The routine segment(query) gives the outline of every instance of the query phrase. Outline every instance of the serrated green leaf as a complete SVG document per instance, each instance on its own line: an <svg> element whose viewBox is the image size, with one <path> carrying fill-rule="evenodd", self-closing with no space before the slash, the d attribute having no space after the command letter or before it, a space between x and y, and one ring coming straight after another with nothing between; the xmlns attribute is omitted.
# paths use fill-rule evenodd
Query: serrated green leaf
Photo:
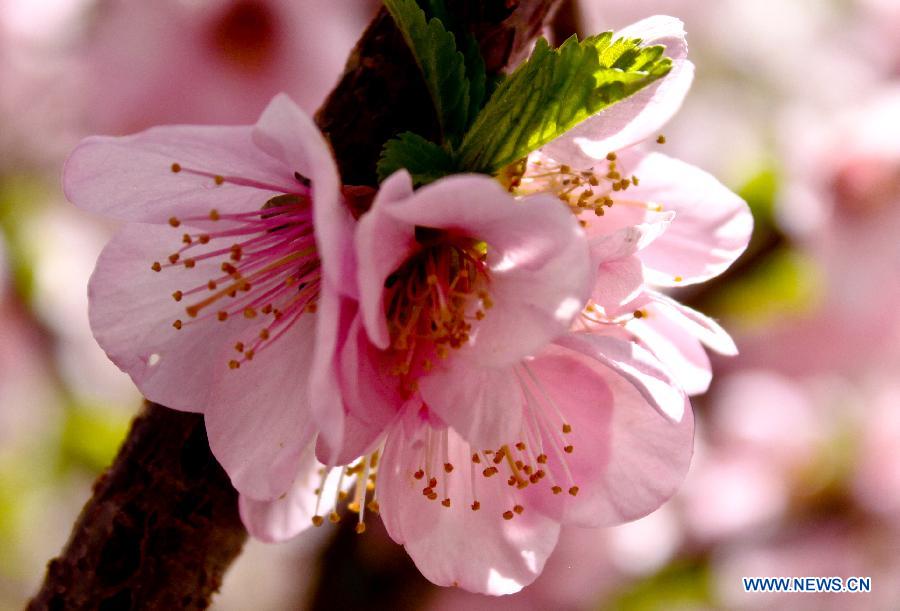
<svg viewBox="0 0 900 611"><path fill-rule="evenodd" d="M613 39L612 33L608 32L580 42L573 36L557 49L551 49L546 40L540 38L531 57L501 83L466 134L458 151L460 166L466 170L493 174L561 135L582 121L611 105L624 99L668 73L671 68L671 60L663 56L664 46L641 47L641 39Z"/></svg>
<svg viewBox="0 0 900 611"><path fill-rule="evenodd" d="M456 171L456 167L452 156L443 148L412 132L404 132L397 137L388 141L383 148L377 167L380 182L399 169L405 169L410 172L415 186L427 184Z"/></svg>
<svg viewBox="0 0 900 611"><path fill-rule="evenodd" d="M414 57L421 71L433 103L445 141L456 141L465 130L469 121L470 94L467 76L466 57L458 50L455 37L438 18L427 19L426 14L414 0L385 0L385 5L395 21Z"/></svg>

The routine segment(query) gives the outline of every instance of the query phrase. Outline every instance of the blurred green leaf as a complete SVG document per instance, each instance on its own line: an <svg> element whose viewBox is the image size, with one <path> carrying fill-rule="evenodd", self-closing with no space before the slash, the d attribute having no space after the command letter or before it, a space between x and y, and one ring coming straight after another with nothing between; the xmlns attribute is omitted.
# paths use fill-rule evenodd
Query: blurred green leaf
<svg viewBox="0 0 900 611"><path fill-rule="evenodd" d="M668 611L681 608L687 609L708 608L711 602L711 576L708 564L701 561L681 560L670 564L657 573L636 583L610 601L606 601L600 608L618 611Z"/></svg>
<svg viewBox="0 0 900 611"><path fill-rule="evenodd" d="M823 285L820 273L813 260L787 247L781 247L771 253L752 268L722 287L711 301L710 306L715 312L746 326L760 326L765 325L782 316L799 314L810 310L816 303Z"/></svg>
<svg viewBox="0 0 900 611"><path fill-rule="evenodd" d="M97 406L75 405L66 410L60 442L64 466L80 466L99 473L110 464L127 433L131 415L122 410Z"/></svg>
<svg viewBox="0 0 900 611"><path fill-rule="evenodd" d="M779 178L774 164L768 164L763 167L738 189L737 193L748 203L757 225L761 223L769 225L774 224L775 199L779 184Z"/></svg>

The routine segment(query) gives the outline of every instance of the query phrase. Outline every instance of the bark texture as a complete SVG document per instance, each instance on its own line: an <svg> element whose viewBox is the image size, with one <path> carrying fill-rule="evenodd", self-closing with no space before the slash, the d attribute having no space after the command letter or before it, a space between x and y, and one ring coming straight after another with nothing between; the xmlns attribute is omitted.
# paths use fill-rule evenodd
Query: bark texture
<svg viewBox="0 0 900 611"><path fill-rule="evenodd" d="M92 498L87 502L61 555L49 563L44 583L29 605L28 610L205 609L221 584L225 571L239 553L247 536L237 513L237 493L209 450L202 417L149 403L135 420L127 438L112 465L95 484ZM395 134L411 129L427 136L435 133L437 125L428 94L410 52L386 11L382 9L359 40L339 83L315 118L332 145L345 184L376 186L375 167L382 144ZM496 72L526 54L535 35L543 29L559 0L448 0L448 7L479 40L489 71ZM320 590L316 596L316 607L329 606L329 594ZM334 555L325 557L325 575L333 568ZM353 560L353 551L339 555L342 563ZM342 586L326 579L322 585Z"/></svg>

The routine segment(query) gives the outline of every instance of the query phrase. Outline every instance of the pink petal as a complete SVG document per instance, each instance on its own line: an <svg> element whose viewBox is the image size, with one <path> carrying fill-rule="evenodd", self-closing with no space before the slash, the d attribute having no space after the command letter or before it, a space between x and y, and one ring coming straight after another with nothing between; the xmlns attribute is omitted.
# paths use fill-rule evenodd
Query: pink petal
<svg viewBox="0 0 900 611"><path fill-rule="evenodd" d="M315 435L315 428L310 419L309 373L313 358L312 342L314 337L315 321L313 316L301 316L279 340L267 345L257 353L254 359L233 370L223 366L215 380L209 403L204 410L210 447L218 460L229 475L235 488L244 495L259 500L270 500L280 497L288 490L298 471L303 452Z"/></svg>
<svg viewBox="0 0 900 611"><path fill-rule="evenodd" d="M633 95L590 118L543 148L545 153L558 161L576 166L590 166L594 160L605 158L608 153L618 151L658 134L661 129L680 108L693 80L694 66L687 58L687 45L682 22L676 18L664 16L653 16L632 25L617 33L617 37L641 38L646 45L662 44L666 47L665 55L673 59L673 66L669 74Z"/></svg>
<svg viewBox="0 0 900 611"><path fill-rule="evenodd" d="M684 416L687 400L685 395L671 375L659 361L647 350L631 342L597 332L588 333L571 333L557 340L557 344L588 357L609 368L633 385L645 400L668 419L679 423Z"/></svg>
<svg viewBox="0 0 900 611"><path fill-rule="evenodd" d="M590 240L592 258L598 267L592 298L593 304L602 308L607 316L614 317L622 313L624 307L638 297L644 287L643 266L636 253L643 249L665 231L674 214L669 213L646 223L624 227L610 234L596 236Z"/></svg>
<svg viewBox="0 0 900 611"><path fill-rule="evenodd" d="M556 198L541 195L515 200L494 180L480 175L455 175L421 189L411 197L388 207L386 213L407 224L450 230L488 243L488 260L492 281L488 290L495 305L474 331L467 357L485 364L499 365L510 364L538 349L566 330L587 299L592 280L587 242L574 216Z"/></svg>
<svg viewBox="0 0 900 611"><path fill-rule="evenodd" d="M317 515L326 515L332 511L337 490L338 472L333 470L324 481L319 471L325 467L316 460L310 443L303 451L296 476L287 493L275 500L259 501L241 494L239 501L239 508L242 521L252 536L266 542L280 542L291 538L310 527L316 511L317 499L321 496L316 491L321 488L322 492Z"/></svg>
<svg viewBox="0 0 900 611"><path fill-rule="evenodd" d="M558 480L566 481L569 476L579 489L577 496L568 497L561 518L566 525L589 526L606 526L639 518L653 511L674 494L686 474L692 453L693 420L688 402L684 400L686 412L679 422L672 422L653 409L629 381L593 360L566 350L555 350L534 360L530 367L571 428L565 440L573 446L573 452L565 455L568 472L552 459L547 464ZM556 510L552 507L549 512L553 516Z"/></svg>
<svg viewBox="0 0 900 611"><path fill-rule="evenodd" d="M178 233L168 226L135 224L127 224L117 232L101 253L88 286L90 324L95 337L112 361L131 377L144 396L151 400L179 410L202 411L209 403L215 380L234 356L233 344L248 334L256 335L254 323L241 317L231 317L220 323L213 317L191 322L182 303L176 303L172 296L175 291L205 285L208 279L221 275L217 261L200 259L192 270L181 266L156 273L150 267L153 261L162 259L178 245ZM180 331L173 328L173 321L183 319L186 324Z"/></svg>
<svg viewBox="0 0 900 611"><path fill-rule="evenodd" d="M389 348L390 338L384 313L383 300L384 282L416 248L414 224L399 221L387 212L394 205L412 195L412 179L406 171L398 171L383 182L369 212L360 219L356 232L356 252L358 260L357 280L359 288L361 310L365 327L373 344L382 349Z"/></svg>
<svg viewBox="0 0 900 611"><path fill-rule="evenodd" d="M389 434L378 476L378 495L383 521L392 538L404 546L423 575L435 584L446 586L454 585L472 592L497 595L516 592L536 578L556 543L560 526L531 508L507 521L501 515L511 509L517 498L515 492L509 492L504 481L480 480L474 495L468 466L471 462L469 446L450 430L447 434L448 461L457 467L450 473L439 471L441 481L437 488L439 500L429 501L422 493L423 482L414 478L413 473L421 467L428 433L440 438L441 433L424 424L409 427L395 426ZM477 495L481 508L474 512L470 506ZM444 507L440 501L448 497L452 506ZM440 469L443 459L439 458L436 468Z"/></svg>
<svg viewBox="0 0 900 611"><path fill-rule="evenodd" d="M632 152L621 156L624 171L639 176L640 184L631 188L621 198L662 205L663 209L675 212L675 217L666 231L640 254L648 281L662 286L677 286L705 281L719 274L731 265L745 249L752 233L753 219L746 203L709 174L693 166L658 153L643 154Z"/></svg>
<svg viewBox="0 0 900 611"><path fill-rule="evenodd" d="M673 377L688 395L701 394L707 390L712 378L712 372L709 359L699 340L677 320L672 317L667 308L652 304L644 307L645 317L627 322L627 329L635 335L660 361L671 373Z"/></svg>
<svg viewBox="0 0 900 611"><path fill-rule="evenodd" d="M340 197L340 181L330 148L311 118L304 112L285 94L279 94L273 98L253 129L252 138L256 146L281 162L285 167L297 172L311 181L314 204L314 221L317 245L322 261L323 272L339 290L346 290L352 296L355 292L346 279L352 277L355 267L352 244L353 218Z"/></svg>
<svg viewBox="0 0 900 611"><path fill-rule="evenodd" d="M462 359L456 359L444 367L439 366L428 375L419 380L420 394L426 405L435 412L465 440L480 449L496 448L518 436L522 423L522 406L523 400L518 379L511 367L492 368L475 364Z"/></svg>
<svg viewBox="0 0 900 611"><path fill-rule="evenodd" d="M290 169L255 146L251 138L252 127L186 126L165 126L124 137L93 136L82 141L66 161L63 178L66 196L72 203L86 210L125 220L164 224L170 217L201 216L214 209L223 213L258 209L272 196L287 192L295 192L299 186ZM242 185L228 181L216 187L214 175L240 178ZM179 163L184 169L176 174L172 172L172 163ZM202 176L185 170L189 169L207 173Z"/></svg>
<svg viewBox="0 0 900 611"><path fill-rule="evenodd" d="M665 311L666 315L683 328L688 331L705 345L716 352L728 356L738 355L738 349L731 337L717 322L705 315L684 305L661 293L649 290L648 295L661 309Z"/></svg>

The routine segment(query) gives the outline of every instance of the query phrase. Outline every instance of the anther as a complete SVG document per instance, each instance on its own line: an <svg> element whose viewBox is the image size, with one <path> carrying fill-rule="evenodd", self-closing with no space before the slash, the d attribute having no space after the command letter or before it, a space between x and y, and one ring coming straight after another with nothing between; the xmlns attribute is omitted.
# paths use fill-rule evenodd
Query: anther
<svg viewBox="0 0 900 611"><path fill-rule="evenodd" d="M183 263L185 267L186 268L191 269L195 267L196 263L197 262L193 259L185 259Z"/></svg>
<svg viewBox="0 0 900 611"><path fill-rule="evenodd" d="M218 285L217 284L214 280L209 280L207 284L207 286L208 290L212 290L211 291L216 289Z"/></svg>
<svg viewBox="0 0 900 611"><path fill-rule="evenodd" d="M520 441L515 444L515 446L518 450L523 451L526 449L526 446L524 442Z"/></svg>
<svg viewBox="0 0 900 611"><path fill-rule="evenodd" d="M618 158L615 152L611 152L606 155L606 159L609 161L614 161Z"/></svg>
<svg viewBox="0 0 900 611"><path fill-rule="evenodd" d="M172 163L171 166L171 170L173 173L177 173L181 171L181 167L179 163Z"/></svg>
<svg viewBox="0 0 900 611"><path fill-rule="evenodd" d="M555 494L559 494L562 492L562 488L560 486L556 485L554 485L551 489L554 495Z"/></svg>
<svg viewBox="0 0 900 611"><path fill-rule="evenodd" d="M573 486L569 488L568 493L573 497L577 495L579 491L579 487L577 486Z"/></svg>
<svg viewBox="0 0 900 611"><path fill-rule="evenodd" d="M335 512L331 512L329 515L329 520L330 522L335 524L339 522L341 518L339 514Z"/></svg>
<svg viewBox="0 0 900 611"><path fill-rule="evenodd" d="M177 263L180 257L181 256L177 253L172 253L174 254L169 255L168 259L171 264L173 264Z"/></svg>
<svg viewBox="0 0 900 611"><path fill-rule="evenodd" d="M219 311L217 314L217 318L219 321L223 321L227 320L229 314L225 311Z"/></svg>
<svg viewBox="0 0 900 611"><path fill-rule="evenodd" d="M480 502L478 501L474 501L471 505L471 509L474 511L476 511L480 509Z"/></svg>
<svg viewBox="0 0 900 611"><path fill-rule="evenodd" d="M156 261L152 264L151 269L155 272L160 272L162 268L161 264L157 261Z"/></svg>
<svg viewBox="0 0 900 611"><path fill-rule="evenodd" d="M450 498L446 498L442 500L441 504L445 507L449 508L451 506L451 502Z"/></svg>
<svg viewBox="0 0 900 611"><path fill-rule="evenodd" d="M447 474L448 473L452 472L454 468L452 464L448 462L444 464L444 470Z"/></svg>
<svg viewBox="0 0 900 611"><path fill-rule="evenodd" d="M571 425L566 423L565 422L562 426L562 430L563 434L567 434L571 433L572 429Z"/></svg>
<svg viewBox="0 0 900 611"><path fill-rule="evenodd" d="M490 477L497 473L498 471L497 467L491 467L487 468L483 470L483 475L486 477Z"/></svg>
<svg viewBox="0 0 900 611"><path fill-rule="evenodd" d="M181 223L180 222L177 218L173 216L168 221L168 223L171 227L175 228L179 227Z"/></svg>
<svg viewBox="0 0 900 611"><path fill-rule="evenodd" d="M315 515L312 518L312 524L317 527L321 526L324 522L323 516Z"/></svg>
<svg viewBox="0 0 900 611"><path fill-rule="evenodd" d="M541 453L537 456L536 461L537 463L542 464L546 464L548 460L548 458L546 454Z"/></svg>
<svg viewBox="0 0 900 611"><path fill-rule="evenodd" d="M245 347L243 342L237 342L234 347L237 352L243 352Z"/></svg>
<svg viewBox="0 0 900 611"><path fill-rule="evenodd" d="M574 450L574 446L572 445L568 445L563 448L566 453L572 453Z"/></svg>
<svg viewBox="0 0 900 611"><path fill-rule="evenodd" d="M181 320L175 320L172 325L176 330L180 330L183 326L183 324Z"/></svg>
<svg viewBox="0 0 900 611"><path fill-rule="evenodd" d="M657 137L656 142L659 144L664 144L666 143L666 139L664 135L661 134Z"/></svg>
<svg viewBox="0 0 900 611"><path fill-rule="evenodd" d="M209 213L209 219L213 221L218 221L220 218L219 212L215 209L211 209Z"/></svg>
<svg viewBox="0 0 900 611"><path fill-rule="evenodd" d="M414 478L419 480L423 478L424 476L424 472L421 468L414 473Z"/></svg>
<svg viewBox="0 0 900 611"><path fill-rule="evenodd" d="M252 307L248 307L244 309L243 314L245 318L250 319L254 319L257 315L256 311Z"/></svg>
<svg viewBox="0 0 900 611"><path fill-rule="evenodd" d="M517 514L522 514L524 510L523 506L518 504L513 507L513 511Z"/></svg>
<svg viewBox="0 0 900 611"><path fill-rule="evenodd" d="M182 242L187 245L191 245L193 240L189 234L185 233L182 237Z"/></svg>
<svg viewBox="0 0 900 611"><path fill-rule="evenodd" d="M355 532L358 534L363 534L366 530L366 526L365 522L358 522L355 527Z"/></svg>
<svg viewBox="0 0 900 611"><path fill-rule="evenodd" d="M176 290L172 295L173 299L177 302L181 301L183 297L183 292L179 290Z"/></svg>
<svg viewBox="0 0 900 611"><path fill-rule="evenodd" d="M228 364L230 369L237 369L240 367L240 363L236 360L230 360Z"/></svg>
<svg viewBox="0 0 900 611"><path fill-rule="evenodd" d="M224 183L224 177L219 175L214 176L214 181L216 185L220 185Z"/></svg>
<svg viewBox="0 0 900 611"><path fill-rule="evenodd" d="M502 516L505 520L509 520L513 519L514 515L515 514L511 511L507 510L502 515Z"/></svg>
<svg viewBox="0 0 900 611"><path fill-rule="evenodd" d="M481 462L479 455L477 453L473 453L472 458L473 459L471 459L473 463L477 464Z"/></svg>

